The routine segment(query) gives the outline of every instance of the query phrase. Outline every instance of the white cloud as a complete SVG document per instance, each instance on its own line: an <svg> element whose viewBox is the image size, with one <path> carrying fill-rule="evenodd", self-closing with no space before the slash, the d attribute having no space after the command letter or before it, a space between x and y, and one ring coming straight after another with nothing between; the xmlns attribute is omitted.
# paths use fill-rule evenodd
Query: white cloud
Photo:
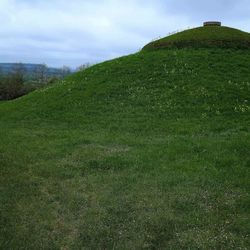
<svg viewBox="0 0 250 250"><path fill-rule="evenodd" d="M187 4L179 5L186 1L161 0L127 0L125 1L119 0L9 0L0 0L0 57L2 61L45 62L51 65L60 66L64 64L75 66L85 62L97 62L121 55L135 52L150 40L159 36L163 36L174 30L200 25L203 20L195 19L195 14L190 9ZM244 19L236 18L235 22L244 26ZM180 6L187 10L186 14L181 11Z"/></svg>

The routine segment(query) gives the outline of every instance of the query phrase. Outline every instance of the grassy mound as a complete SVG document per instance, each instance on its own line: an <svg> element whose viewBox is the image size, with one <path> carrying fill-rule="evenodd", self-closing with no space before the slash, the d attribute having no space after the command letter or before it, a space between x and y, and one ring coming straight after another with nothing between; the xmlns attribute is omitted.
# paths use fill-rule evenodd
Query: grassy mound
<svg viewBox="0 0 250 250"><path fill-rule="evenodd" d="M246 249L249 245L249 186L250 110L249 101L250 83L250 50L193 49L144 52L100 64L69 77L66 81L16 100L0 104L0 140L1 192L0 201L1 221L0 244L2 249L199 249Z"/></svg>
<svg viewBox="0 0 250 250"><path fill-rule="evenodd" d="M223 48L246 49L250 49L250 33L245 32L235 29L227 27L213 26L204 26L206 27L201 27L184 31L164 38L150 43L143 48L145 51L162 49L177 48Z"/></svg>

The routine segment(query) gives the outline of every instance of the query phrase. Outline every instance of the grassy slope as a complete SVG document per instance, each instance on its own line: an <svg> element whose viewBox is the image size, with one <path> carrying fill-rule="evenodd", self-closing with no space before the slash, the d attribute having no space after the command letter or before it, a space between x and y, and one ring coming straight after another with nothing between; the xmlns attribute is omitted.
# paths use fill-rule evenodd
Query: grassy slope
<svg viewBox="0 0 250 250"><path fill-rule="evenodd" d="M143 48L143 50L152 50L170 48L209 48L213 47L218 48L218 47L223 48L238 48L243 49L250 48L250 34L239 30L228 27L210 26L205 27L201 27L183 31L150 43Z"/></svg>
<svg viewBox="0 0 250 250"><path fill-rule="evenodd" d="M0 104L0 136L1 194L0 198L1 214L1 248L35 249L39 248L68 249L141 249L178 249L183 248L196 249L246 249L249 245L249 181L250 177L249 166L250 132L249 104L250 82L250 50L240 51L214 49L204 50L178 50L140 53L94 66L83 73L76 74L64 82L45 90L36 92L12 102Z"/></svg>

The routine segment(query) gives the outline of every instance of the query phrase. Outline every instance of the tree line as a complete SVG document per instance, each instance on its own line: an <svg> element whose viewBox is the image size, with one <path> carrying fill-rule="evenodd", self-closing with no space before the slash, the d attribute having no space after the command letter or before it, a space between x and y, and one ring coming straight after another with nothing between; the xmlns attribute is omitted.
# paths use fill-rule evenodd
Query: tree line
<svg viewBox="0 0 250 250"><path fill-rule="evenodd" d="M52 74L46 64L36 65L32 70L28 70L23 63L16 63L11 66L11 68L8 73L4 72L4 71L0 64L0 100L9 100L17 98L27 94L35 90L43 87L57 82L72 73L72 71L69 66L64 66L60 69L58 69ZM84 64L79 66L76 71L85 70L90 64Z"/></svg>

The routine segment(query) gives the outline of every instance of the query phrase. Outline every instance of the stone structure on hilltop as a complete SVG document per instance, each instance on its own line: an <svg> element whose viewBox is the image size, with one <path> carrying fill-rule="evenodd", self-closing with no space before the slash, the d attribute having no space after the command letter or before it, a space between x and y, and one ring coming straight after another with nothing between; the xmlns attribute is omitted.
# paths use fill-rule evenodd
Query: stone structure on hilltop
<svg viewBox="0 0 250 250"><path fill-rule="evenodd" d="M215 21L206 21L208 22L204 22L203 25L204 26L221 26L221 22Z"/></svg>

